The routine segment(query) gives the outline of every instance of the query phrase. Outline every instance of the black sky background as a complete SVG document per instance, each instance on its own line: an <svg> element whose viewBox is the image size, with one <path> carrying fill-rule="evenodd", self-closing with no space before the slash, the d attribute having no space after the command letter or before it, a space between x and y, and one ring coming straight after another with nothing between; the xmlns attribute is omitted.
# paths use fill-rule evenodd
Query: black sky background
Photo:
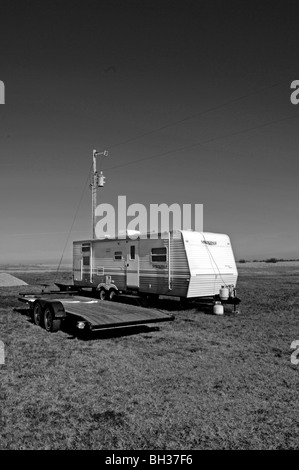
<svg viewBox="0 0 299 470"><path fill-rule="evenodd" d="M296 45L298 41L298 2L252 1L171 1L137 0L81 1L5 1L1 3L1 60L5 65L2 75L7 82L16 65L27 70L46 68L56 69L63 73L76 72L80 74L78 67L86 72L97 69L101 71L114 63L129 64L138 72L146 65L153 68L160 67L162 72L170 77L175 73L195 72L209 73L208 64L220 81L243 70L244 78L249 74L253 78L264 73L266 79L273 72L283 68L282 73L293 64L296 71Z"/></svg>
<svg viewBox="0 0 299 470"><path fill-rule="evenodd" d="M16 261L28 254L28 258L53 260L57 258L69 229L89 167L92 149L111 148L110 156L104 166L108 183L103 194L105 202L115 203L117 194L127 194L129 201L147 204L159 202L204 203L204 230L230 233L237 257L298 256L298 197L297 180L299 144L297 110L290 102L290 82L299 78L297 46L299 42L298 17L298 1L153 1L29 1L3 0L0 6L0 78L6 86L6 104L0 108L0 209L2 216L0 234L11 248L17 243ZM86 191L78 217L75 238L87 237L90 230L90 194ZM204 141L209 143L180 152L176 150ZM123 145L118 144L152 131L152 134ZM195 119L183 120L197 113L205 113ZM164 158L149 158L173 151ZM274 120L279 124L258 128ZM130 163L144 158L150 159L134 165ZM241 133L256 126L256 131ZM163 131L157 129L170 125Z"/></svg>

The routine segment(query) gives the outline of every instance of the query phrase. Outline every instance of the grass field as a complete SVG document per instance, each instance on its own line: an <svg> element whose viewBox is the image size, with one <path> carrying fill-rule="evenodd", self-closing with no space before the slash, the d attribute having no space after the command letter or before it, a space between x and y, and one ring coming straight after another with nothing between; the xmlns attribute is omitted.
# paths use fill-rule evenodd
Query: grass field
<svg viewBox="0 0 299 470"><path fill-rule="evenodd" d="M83 449L128 450L263 449L299 449L299 367L291 363L291 342L299 339L299 263L278 263L274 265L253 263L239 266L238 296L242 299L240 315L213 316L196 305L184 310L173 310L176 321L135 329L131 328L120 333L98 333L88 340L79 339L67 330L52 334L32 324L27 315L12 310L15 306L23 307L16 300L17 292L23 292L40 283L53 283L54 273L39 271L16 272L16 276L30 284L28 287L0 288L0 338L5 344L6 362L0 366L1 432L0 449ZM70 272L60 274L60 281L71 280Z"/></svg>

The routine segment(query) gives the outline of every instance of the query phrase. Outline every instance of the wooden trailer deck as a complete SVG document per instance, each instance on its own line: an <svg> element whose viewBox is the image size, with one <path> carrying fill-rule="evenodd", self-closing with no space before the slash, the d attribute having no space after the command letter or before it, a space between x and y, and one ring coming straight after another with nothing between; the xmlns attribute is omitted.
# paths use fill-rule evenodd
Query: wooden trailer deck
<svg viewBox="0 0 299 470"><path fill-rule="evenodd" d="M33 305L35 300L40 299L50 302L59 301L63 306L67 316L74 316L87 322L91 330L96 330L110 328L161 322L174 320L174 316L154 309L144 308L144 307L109 301L74 295L67 295L63 296L57 295L45 295L41 296L35 295L21 295L17 298L23 302Z"/></svg>

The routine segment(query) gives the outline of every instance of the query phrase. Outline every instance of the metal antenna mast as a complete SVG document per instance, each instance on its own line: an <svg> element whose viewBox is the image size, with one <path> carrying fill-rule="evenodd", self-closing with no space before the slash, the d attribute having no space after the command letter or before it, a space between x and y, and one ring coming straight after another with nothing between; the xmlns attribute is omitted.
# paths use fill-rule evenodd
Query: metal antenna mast
<svg viewBox="0 0 299 470"><path fill-rule="evenodd" d="M95 229L95 212L97 205L97 188L99 187L103 187L105 183L105 176L104 176L102 171L98 174L96 167L96 157L102 155L102 159L108 156L108 151L106 150L102 152L98 152L95 150L93 150L93 168L91 178L91 182L90 184L92 196L92 239L96 238Z"/></svg>

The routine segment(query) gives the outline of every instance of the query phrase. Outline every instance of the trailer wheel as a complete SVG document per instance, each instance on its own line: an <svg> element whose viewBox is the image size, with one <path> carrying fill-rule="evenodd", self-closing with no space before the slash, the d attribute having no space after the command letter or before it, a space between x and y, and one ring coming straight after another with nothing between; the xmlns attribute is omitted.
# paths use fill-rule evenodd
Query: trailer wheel
<svg viewBox="0 0 299 470"><path fill-rule="evenodd" d="M110 289L108 293L108 300L112 301L116 299L115 298L117 295L117 293L115 289Z"/></svg>
<svg viewBox="0 0 299 470"><path fill-rule="evenodd" d="M52 306L49 304L47 304L44 311L44 326L47 332L56 332L60 329L61 323L61 319L55 319L55 318Z"/></svg>
<svg viewBox="0 0 299 470"><path fill-rule="evenodd" d="M105 289L104 288L100 288L99 295L100 300L105 300L107 297L107 293Z"/></svg>
<svg viewBox="0 0 299 470"><path fill-rule="evenodd" d="M36 326L43 326L43 309L41 304L39 301L35 301L33 307L33 320Z"/></svg>

